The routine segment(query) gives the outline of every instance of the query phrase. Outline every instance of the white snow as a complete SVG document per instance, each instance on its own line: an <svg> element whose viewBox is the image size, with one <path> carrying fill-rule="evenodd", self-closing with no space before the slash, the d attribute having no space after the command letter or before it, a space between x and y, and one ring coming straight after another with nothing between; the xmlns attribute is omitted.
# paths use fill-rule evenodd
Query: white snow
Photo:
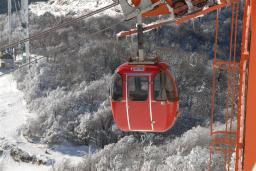
<svg viewBox="0 0 256 171"><path fill-rule="evenodd" d="M114 2L111 0L51 0L47 2L38 2L30 5L30 11L35 14L39 16L40 16L48 12L56 16L62 16L69 15L76 16L80 16L92 11L99 9L108 5L112 4ZM120 6L117 6L110 9L100 14L105 14L111 16L115 16L119 14L122 15Z"/></svg>
<svg viewBox="0 0 256 171"><path fill-rule="evenodd" d="M65 160L70 160L73 165L81 161L83 156L87 154L89 150L87 146L75 146L67 144L63 145L57 145L49 147L47 144L41 144L28 142L22 135L21 132L22 125L26 124L26 121L31 118L37 115L29 112L26 107L26 104L23 98L23 94L21 91L17 90L16 83L14 80L12 75L8 74L0 77L0 146L6 144L15 146L27 152L32 155L42 158L47 158L54 162L53 164L57 165L61 163ZM45 166L41 165L40 166L27 163L19 163L14 161L9 154L9 150L5 150L3 155L0 158L0 170L3 171L48 171L54 166L52 165ZM2 74L1 69L0 71L0 75Z"/></svg>
<svg viewBox="0 0 256 171"><path fill-rule="evenodd" d="M21 141L20 132L22 125L26 123L26 120L34 114L29 113L26 108L26 104L23 99L23 95L21 91L17 90L15 80L14 82L13 78L11 74L0 77L0 144L6 143L11 144L18 144L22 143ZM49 170L49 166L33 166L32 164L22 163L17 163L13 161L9 154L6 151L0 159L1 168L2 170L6 171L27 170L25 171L40 170ZM2 74L0 70L0 75Z"/></svg>
<svg viewBox="0 0 256 171"><path fill-rule="evenodd" d="M13 80L11 75L7 75L0 78L0 131L0 137L3 137L16 138L19 133L19 128L25 123L27 118L29 118L29 113L26 109L26 105L23 99L23 94L19 91L18 91L16 87L16 83Z"/></svg>
<svg viewBox="0 0 256 171"><path fill-rule="evenodd" d="M8 154L4 153L4 156L1 158L0 156L0 170L3 171L49 171L50 169L50 167L48 166L39 166L26 163L18 163L12 160L11 156Z"/></svg>

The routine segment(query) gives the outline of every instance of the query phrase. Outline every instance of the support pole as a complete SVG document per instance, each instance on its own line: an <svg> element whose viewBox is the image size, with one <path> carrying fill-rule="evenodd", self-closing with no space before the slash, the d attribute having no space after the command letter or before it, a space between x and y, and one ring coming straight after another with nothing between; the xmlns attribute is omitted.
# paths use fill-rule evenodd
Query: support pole
<svg viewBox="0 0 256 171"><path fill-rule="evenodd" d="M8 43L11 44L12 38L12 0L8 0ZM8 48L7 50L8 54L12 56L13 58L13 62L17 61L16 60L14 48Z"/></svg>
<svg viewBox="0 0 256 171"><path fill-rule="evenodd" d="M10 45L11 41L12 29L12 24L11 26L12 20L11 22L12 14L11 12L12 6L11 0L8 0L8 41ZM10 54L10 49L8 50L9 52Z"/></svg>
<svg viewBox="0 0 256 171"><path fill-rule="evenodd" d="M139 61L144 61L144 57L143 44L143 30L142 19L142 15L138 15L137 19L137 23L138 37L138 53Z"/></svg>
<svg viewBox="0 0 256 171"><path fill-rule="evenodd" d="M28 0L21 0L21 7L23 16L22 25L24 32L24 36L25 34L24 38L29 38L29 23L28 19L29 21L28 15L29 17L28 12ZM25 42L25 47L26 57L23 57L23 61L25 64L28 60L28 63L30 63L30 50L29 41Z"/></svg>
<svg viewBox="0 0 256 171"><path fill-rule="evenodd" d="M246 112L246 120L245 125L246 123L245 138L245 142L244 163L244 171L255 171L256 169L256 16L256 0L252 0L248 2L252 3L251 4L251 39L250 50L249 65L248 84Z"/></svg>
<svg viewBox="0 0 256 171"><path fill-rule="evenodd" d="M242 40L241 52L240 67L239 91L238 105L237 126L237 134L236 141L237 139L236 153L236 157L235 170L237 171L241 171L243 170L244 156L244 147L245 127L245 123L246 103L246 85L248 84L247 79L247 71L249 55L249 48L248 50L249 42L249 38L251 15L250 0L245 0L244 7L243 25Z"/></svg>

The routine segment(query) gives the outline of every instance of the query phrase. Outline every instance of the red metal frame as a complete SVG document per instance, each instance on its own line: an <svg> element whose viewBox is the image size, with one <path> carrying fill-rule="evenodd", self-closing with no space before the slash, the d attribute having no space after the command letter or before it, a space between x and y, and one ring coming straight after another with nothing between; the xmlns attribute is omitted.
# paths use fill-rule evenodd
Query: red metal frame
<svg viewBox="0 0 256 171"><path fill-rule="evenodd" d="M244 170L246 171L250 171L256 168L256 122L255 124L256 118L256 66L256 16L256 1L254 0L249 1L249 0L247 6L250 10L251 7L251 15L249 14L251 17L251 43L249 61L249 62L248 85L246 109L246 118L245 127L246 125L245 134L245 139L244 160Z"/></svg>
<svg viewBox="0 0 256 171"><path fill-rule="evenodd" d="M154 23L144 26L143 29L144 32L157 28L158 28L171 22L176 22L176 24L180 24L188 21L189 20L196 18L209 13L215 11L228 5L229 5L225 0L221 0L221 3L217 5L212 6L206 9L203 9L199 11L193 13L177 19L169 19L161 21L157 23ZM154 10L150 11L150 15L143 15L144 17L147 16L154 16L170 14L168 11L168 10L164 9L164 12L161 13L162 8L157 8L157 10ZM116 36L121 37L125 37L138 34L137 33L137 29L135 28L128 31L123 31L117 34L119 35ZM138 3L137 1L136 3Z"/></svg>
<svg viewBox="0 0 256 171"><path fill-rule="evenodd" d="M210 145L210 155L209 170L211 170L212 159L213 154L221 152L224 158L224 166L223 170L230 170L230 163L232 154L235 150L237 146L236 137L237 133L234 129L234 124L235 109L234 107L236 102L235 98L237 90L236 86L235 86L238 81L236 75L238 72L239 64L236 60L236 51L237 21L236 23L238 14L236 9L238 9L238 4L232 4L232 17L230 37L230 55L228 61L221 61L217 60L218 43L219 25L219 20L218 22L219 16L217 12L216 19L216 29L215 38L213 68L214 72L213 76L212 95L212 101L211 124L211 133L212 139ZM216 73L218 69L220 72L224 72L227 76L227 90L225 110L226 111L223 119L225 119L225 128L221 130L216 129L214 126L214 117L216 113L215 110L215 98L217 82L216 81Z"/></svg>
<svg viewBox="0 0 256 171"><path fill-rule="evenodd" d="M250 1L246 0L244 6L243 26L242 41L241 53L240 66L240 77L239 86L240 84L239 91L239 99L238 103L239 109L238 107L237 125L241 125L237 127L237 144L236 157L236 161L235 166L236 164L236 170L243 170L244 147L244 130L245 124L244 126L245 116L245 106L246 100L245 102L246 94L246 84L247 86L246 78L248 59L249 59L248 44L250 16L251 11L250 10L249 5L250 7Z"/></svg>
<svg viewBox="0 0 256 171"><path fill-rule="evenodd" d="M176 24L180 24L186 22L190 20L198 17L202 15L204 15L217 10L226 6L228 4L224 2L218 5L215 5L206 9L196 12L187 16L183 17L182 18L177 20L176 23Z"/></svg>

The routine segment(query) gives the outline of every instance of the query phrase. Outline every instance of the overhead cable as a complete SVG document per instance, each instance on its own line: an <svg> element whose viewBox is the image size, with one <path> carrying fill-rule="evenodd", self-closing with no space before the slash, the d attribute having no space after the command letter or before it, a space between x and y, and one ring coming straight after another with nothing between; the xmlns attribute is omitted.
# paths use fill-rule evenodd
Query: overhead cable
<svg viewBox="0 0 256 171"><path fill-rule="evenodd" d="M51 32L53 32L61 28L66 27L66 26L77 22L92 16L97 14L114 7L118 5L119 4L118 1L111 4L99 9L89 13L81 16L79 17L63 23L55 26L51 28L41 32L36 33L27 38L13 42L7 45L0 48L0 51L2 51L8 48L14 47L22 43L26 43L25 42L41 38L47 34Z"/></svg>

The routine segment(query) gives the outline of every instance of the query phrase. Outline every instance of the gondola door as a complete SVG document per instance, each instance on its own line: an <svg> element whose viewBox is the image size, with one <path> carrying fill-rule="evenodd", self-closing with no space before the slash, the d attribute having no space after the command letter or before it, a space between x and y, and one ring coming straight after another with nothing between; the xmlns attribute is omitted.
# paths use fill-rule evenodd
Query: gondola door
<svg viewBox="0 0 256 171"><path fill-rule="evenodd" d="M153 131L152 119L151 100L151 75L147 74L133 74L135 73L126 75L126 108L128 123L129 129L133 131Z"/></svg>

